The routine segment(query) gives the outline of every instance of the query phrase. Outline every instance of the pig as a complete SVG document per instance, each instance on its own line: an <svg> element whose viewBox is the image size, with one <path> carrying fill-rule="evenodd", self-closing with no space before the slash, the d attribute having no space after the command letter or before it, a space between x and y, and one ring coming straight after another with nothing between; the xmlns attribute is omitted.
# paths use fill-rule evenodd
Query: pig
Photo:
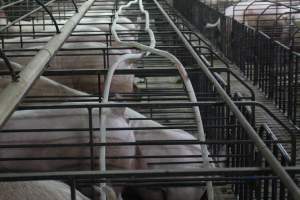
<svg viewBox="0 0 300 200"><path fill-rule="evenodd" d="M140 160L138 166L142 167L142 169L195 169L203 167L201 163L197 164L189 164L151 165L148 163L155 162L167 162L202 161L201 154L202 154L200 145L174 145L170 146L166 145L147 145L143 146L138 146L138 151L142 156L165 155L199 155L199 158L155 158ZM138 194L145 200L155 199L160 200L166 199L179 200L199 200L204 194L206 190L205 187L167 187L160 190L137 189ZM168 140L166 141L175 140L197 140L194 136L182 130L171 130L165 129L157 130L153 130L134 130L136 141L155 140ZM133 128L144 127L164 127L160 124L152 120L143 120L145 116L129 108L126 108L125 113L125 117L129 119L129 126ZM214 167L213 163L210 167ZM130 119L135 118L134 121Z"/></svg>
<svg viewBox="0 0 300 200"><path fill-rule="evenodd" d="M87 170L91 168L90 162L86 160L75 159L81 157L87 157L91 154L89 148L81 147L76 148L72 147L70 148L66 147L59 149L43 148L39 150L30 148L23 151L15 150L10 150L0 153L0 157L5 156L20 157L24 156L43 157L51 156L74 157L73 161L65 160L61 160L54 162L50 160L44 162L34 161L26 161L19 163L11 162L0 164L0 171L4 172L17 171L30 171L75 170ZM38 110L16 111L13 116L7 123L2 130L8 129L12 130L32 127L33 124L37 125L36 129L43 128L57 128L88 127L88 114L86 109L77 109L65 110L62 109L58 110ZM65 144L70 143L89 143L89 133L82 131L75 131L66 133L58 131L54 134L50 134L42 131L40 132L37 130L36 132L8 133L9 137L3 135L6 139L0 138L1 144L26 144L31 143L46 144L61 143ZM102 114L106 115L108 127L116 127L128 129L128 125L124 118L124 109L106 109ZM45 96L53 94L46 88L53 88L57 87L61 88L63 93L69 93L73 96L77 95L86 96L90 94L71 89L56 82L41 76L40 79L46 79L42 88L38 88ZM108 131L107 142L135 142L133 132L129 130L113 131ZM106 148L107 155L111 157L118 156L126 156L130 157L135 155L135 146L113 146ZM110 159L107 164L109 169L135 169L136 165L133 158L126 159ZM92 116L92 124L99 123L99 114L98 109L94 109ZM122 186L115 188L118 193L118 199L121 199ZM94 131L94 142L99 142L98 131ZM97 156L98 152L96 151L97 147L94 147L94 155ZM99 165L95 162L96 167Z"/></svg>
<svg viewBox="0 0 300 200"><path fill-rule="evenodd" d="M291 10L284 6L279 6L271 2L263 1L257 2L253 0L252 1L242 2L235 4L237 5L230 6L225 9L225 16L232 18L239 22L247 25L262 31L277 27L282 29L288 25L289 18L288 14ZM218 19L216 23L212 24L208 23L205 28L209 28L218 27L220 30L220 19Z"/></svg>
<svg viewBox="0 0 300 200"><path fill-rule="evenodd" d="M236 3L243 1L244 0L201 0L199 1L211 7L216 8L224 8L224 6L226 6Z"/></svg>
<svg viewBox="0 0 300 200"><path fill-rule="evenodd" d="M89 131L76 130L76 128L81 129L89 127L89 115L87 109L81 109L30 110L16 111L4 126L0 138L0 144L10 145L39 144L88 144L90 141ZM83 147L73 147L39 148L25 148L0 150L0 158L33 158L33 160L13 161L2 161L0 165L0 171L5 172L17 171L30 172L68 171L73 170L86 170L97 169L100 163L98 159L93 162L88 158L93 151L94 156L99 156L99 147L94 147L92 151L89 146ZM135 137L132 131L128 129L129 127L124 117L124 109L116 108L114 109L106 109L105 113L106 117L106 127L111 128L125 128L125 130L107 130L107 135L106 140L110 143L135 142ZM113 170L131 170L136 168L136 164L134 159L130 157L135 156L135 146L111 146L106 148L106 156L113 157L129 157L125 159L109 159L106 163L108 169ZM91 122L95 128L99 122L99 109L94 109L91 116ZM94 142L100 142L99 129L94 131L92 137ZM54 129L73 129L73 131L64 131L46 132L41 129ZM22 132L16 130L20 129L29 129L35 128L38 131L28 132L24 131ZM116 187L115 190L120 198L123 187ZM52 160L47 160L47 156L49 158L54 157L58 158L55 162ZM65 159L69 157L73 159Z"/></svg>
<svg viewBox="0 0 300 200"><path fill-rule="evenodd" d="M63 51L57 54L63 54L63 56L57 55L50 61L49 65L51 69L102 69L114 64L118 60L121 55L130 53L133 51L129 49L113 49L107 50L107 45L100 42L90 42L91 38L102 41L105 40L105 36L96 36L88 37L74 34L76 35L70 37L62 47ZM63 76L51 77L55 80L72 88L94 94L101 93L103 89L103 83L104 81L102 77L98 85L98 76L77 76ZM134 87L134 75L119 75L114 77L112 87L112 92L132 92ZM40 44L48 42L52 37L41 37L43 38L30 39L26 39L23 47L29 50L37 50L43 48ZM12 54L21 56L11 57L10 59L25 66L30 60L32 52L30 51L24 51L18 52L14 51ZM6 42L7 50L13 49L17 49L19 44L18 45L19 38L15 38L13 39L7 39ZM133 65L129 62L123 62L120 66L121 69L130 69ZM103 51L100 50L106 50L106 53L109 52L110 56L104 58ZM95 31L96 28L90 27L90 29L86 29L86 31ZM111 45L118 46L114 41ZM95 55L88 55L90 54L97 54ZM10 55L8 51L7 55ZM109 63L107 59L107 58L109 58ZM106 67L104 65L106 61Z"/></svg>
<svg viewBox="0 0 300 200"><path fill-rule="evenodd" d="M86 95L86 93L80 92L74 89L68 87L43 76L41 76L35 83L28 93L27 95L30 96L62 96L66 97L71 96L81 96ZM7 76L0 76L0 93L10 82L11 84L11 77ZM24 67L14 62L10 62L12 66L15 70L20 70ZM5 65L4 61L0 58L0 70L1 70L5 69Z"/></svg>
<svg viewBox="0 0 300 200"><path fill-rule="evenodd" d="M40 199L47 200L71 200L71 194L70 187L62 182L56 181L29 181L23 182L19 181L17 182L0 182L0 200L42 200ZM78 191L76 191L76 200L90 200Z"/></svg>
<svg viewBox="0 0 300 200"><path fill-rule="evenodd" d="M22 20L16 24L11 26L7 28L7 31L11 33L20 33L21 30L24 33L42 32L44 31L51 32L55 32L56 30L52 20L48 19L44 20L40 20L26 21ZM110 30L111 25L112 21L111 17L107 16L93 17L87 17L89 16L82 18L80 22L82 25L79 24L77 27L79 28L83 28L91 25L100 29L105 32L109 32ZM134 24L133 24L131 20L125 17L120 17L119 22L120 24L116 26L118 30L126 31L131 30L135 30L139 27ZM7 24L11 23L7 18L7 17L4 11L0 9L0 27L6 26ZM68 20L66 20L56 19L56 23L57 23L59 28L62 28L63 26ZM71 17L74 13L66 13L66 15ZM110 15L112 14L110 13L105 13ZM33 25L34 23L34 27L33 29Z"/></svg>
<svg viewBox="0 0 300 200"><path fill-rule="evenodd" d="M48 200L71 200L71 187L66 184L62 182L58 181L50 180L45 181L28 181L24 182L20 181L12 182L0 182L0 200L30 200L41 200L39 199ZM114 191L110 186L106 185L102 189L106 194L107 200L117 200L117 197ZM88 200L90 199L75 189L76 200Z"/></svg>
<svg viewBox="0 0 300 200"><path fill-rule="evenodd" d="M225 16L233 19L237 22L253 28L259 31L263 32L272 38L272 39L277 40L284 44L288 44L290 39L291 34L290 29L291 17L294 14L288 14L291 12L296 12L296 10L291 9L285 6L276 4L276 3L265 1L259 1L251 0L253 1L241 2L232 6L225 8ZM233 42L239 33L233 32L233 26L237 25L237 23L233 23L233 21L227 19L222 21L220 18L214 23L207 23L205 28L217 28L216 33L218 34L214 37L217 38L221 34L230 41ZM231 49L236 48L229 44L225 44L227 49ZM226 26L225 32L220 28ZM227 23L225 24L222 25L222 23Z"/></svg>
<svg viewBox="0 0 300 200"><path fill-rule="evenodd" d="M139 155L147 156L148 155L199 155L199 158L170 158L162 160L163 159L149 159L145 160L137 159L134 161L134 165L127 165L137 169L175 169L173 168L182 169L193 169L197 168L202 167L201 163L197 164L177 165L149 165L150 162L171 161L176 161L174 162L183 161L202 161L201 154L201 147L198 145L176 145L171 148L167 145L161 145L157 146L138 146L135 153ZM194 199L198 199L204 195L205 189L204 187L185 187L179 188L167 187L157 191L145 189L138 189L134 192L136 192L145 199L150 199L155 197L155 199L164 199L162 191L167 195L168 199L183 199L187 198L192 200ZM160 130L134 130L134 136L136 141L143 140L151 140L155 139L160 140L197 140L194 136L182 130L169 130L164 129ZM129 108L125 108L124 117L129 120L129 127L133 128L144 127L163 127L162 125L154 121L150 120L144 120L145 116ZM142 120L131 120L134 118L138 118Z"/></svg>
<svg viewBox="0 0 300 200"><path fill-rule="evenodd" d="M76 130L69 132L57 131L49 133L44 131L28 132L14 132L13 130L33 128L38 129L52 129L85 128L89 127L88 113L87 109L80 108L76 109L56 109L30 110L16 111L4 126L0 138L0 144L52 144L89 143L89 132ZM55 162L50 160L40 161L4 161L0 163L0 169L3 171L41 171L85 170L91 169L90 163L90 159L75 159L79 157L87 157L91 154L89 147L64 147L60 148L42 148L34 149L30 148L24 149L7 149L0 152L0 158L11 157L27 157L31 158L38 157L76 157L71 160L59 160ZM114 109L108 109L105 113L107 117L107 122L106 126L110 128L129 128L124 116L124 109ZM135 138L133 132L129 130L124 130L120 131L108 131L107 138L108 142L134 142ZM119 146L117 147L107 147L108 156L135 156L135 147ZM107 162L108 168L121 169L132 169L135 165L133 159L114 159ZM99 109L94 109L92 113L92 121L94 128L99 122ZM99 142L99 131L94 131L93 136L94 142ZM97 155L97 147L95 147L93 152ZM11 133L4 130L12 130Z"/></svg>

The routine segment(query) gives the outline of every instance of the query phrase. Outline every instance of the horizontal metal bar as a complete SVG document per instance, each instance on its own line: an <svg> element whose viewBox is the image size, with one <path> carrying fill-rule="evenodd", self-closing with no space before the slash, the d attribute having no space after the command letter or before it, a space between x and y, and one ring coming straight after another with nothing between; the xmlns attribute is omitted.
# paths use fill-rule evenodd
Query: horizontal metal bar
<svg viewBox="0 0 300 200"><path fill-rule="evenodd" d="M24 2L26 0L17 0L19 1L12 2L3 6L0 7L0 10L2 10L11 6Z"/></svg>
<svg viewBox="0 0 300 200"><path fill-rule="evenodd" d="M131 180L127 179L112 179L111 182L114 186L115 185L114 183L122 182L131 183L136 183L137 186L141 184L141 188L142 187L146 186L142 183L151 183L155 182L155 183L159 184L163 182L166 184L174 182L178 185L180 185L180 183L194 183L198 182L198 184L203 184L203 182L208 180L219 181L226 181L226 180L230 181L239 180L241 181L246 180L250 181L267 180L274 180L278 179L278 177L270 176L266 176L260 175L262 176L247 176L237 177L233 176L227 177L197 177L189 178L191 177L185 178L179 178L175 177L171 179L169 178L135 178ZM85 183L90 181L78 181L81 183ZM95 182L99 181L100 180L95 180Z"/></svg>
<svg viewBox="0 0 300 200"><path fill-rule="evenodd" d="M54 105L24 105L17 107L21 110L38 109L62 109L67 108L65 109L80 108L102 108L107 107L105 108L126 107L131 107L152 108L160 109L173 108L187 108L197 106L208 106L206 105L215 106L222 106L226 103L223 101L199 101L194 103L190 102L171 102L166 101L164 102L155 102L142 103L138 102L130 103L132 102L120 103L100 103L96 102L90 103L86 103L84 102L79 104L79 103L73 104L75 103L65 103L64 105L60 104ZM254 104L260 105L260 103L251 101L232 101L237 105L250 105Z"/></svg>
<svg viewBox="0 0 300 200"><path fill-rule="evenodd" d="M31 173L10 173L0 174L0 181L13 181L20 180L18 181L39 180L68 180L72 178L80 180L91 180L99 178L113 179L116 178L124 178L128 177L135 178L143 178L166 177L179 177L186 176L184 177L207 176L232 176L233 173L236 176L253 176L254 180L256 175L261 175L272 174L272 169L268 168L256 167L236 167L234 168L225 168L191 169L187 172L186 169L178 169L160 170L156 169L148 170L106 170L105 172L101 171L75 171L53 172ZM300 174L300 169L299 165L294 167L283 167L286 172L294 174Z"/></svg>
<svg viewBox="0 0 300 200"><path fill-rule="evenodd" d="M0 145L0 148L10 149L17 148L49 148L70 147L75 147L106 146L134 146L136 145L143 146L168 145L188 145L203 144L207 144L211 145L213 144L217 145L238 144L253 144L253 142L248 140L208 140L204 142L200 142L196 140L188 141L190 140L171 141L159 140L153 141L149 140L147 141L125 142L118 142L112 143L108 142L104 143L96 143L90 144L92 143L79 143L57 144L25 144L16 144ZM270 144L275 144L279 143L290 142L289 140L281 140L277 141L269 140L263 140L266 142Z"/></svg>
<svg viewBox="0 0 300 200"><path fill-rule="evenodd" d="M60 104L56 105L23 105L18 107L19 110L27 110L48 109L61 109L88 108L92 109L93 108L103 108L128 107L132 107L153 108L159 109L174 108L189 108L195 106L203 106L207 105L214 106L223 106L225 102L219 101L205 101L203 102L192 103L188 102L168 102L146 103L95 103L97 102L91 103L85 103L85 102L80 104L78 103L74 104L70 103L65 103L64 105Z"/></svg>
<svg viewBox="0 0 300 200"><path fill-rule="evenodd" d="M60 160L88 160L93 158L94 160L99 159L99 157L97 156L90 157L88 156L82 157L84 156L75 156L71 157L71 156L67 157L65 156L55 157L45 156L43 157L4 157L0 158L0 161L16 161L14 162L21 161L39 161ZM171 159L178 158L195 158L194 164L195 163L200 163L204 162L198 160L203 157L200 155L186 155L182 156L174 155L149 155L145 156L106 156L106 159L112 160L119 159L124 159L122 160L131 159L158 159L162 158L164 159L173 158ZM209 155L209 157L216 158L239 158L239 159L244 158L244 159L252 155L250 154L246 154L244 155L225 155L221 156ZM190 164L194 161L182 161L181 164ZM216 163L213 159L209 162ZM224 159L223 163L227 160ZM219 161L217 162L221 162L223 161Z"/></svg>

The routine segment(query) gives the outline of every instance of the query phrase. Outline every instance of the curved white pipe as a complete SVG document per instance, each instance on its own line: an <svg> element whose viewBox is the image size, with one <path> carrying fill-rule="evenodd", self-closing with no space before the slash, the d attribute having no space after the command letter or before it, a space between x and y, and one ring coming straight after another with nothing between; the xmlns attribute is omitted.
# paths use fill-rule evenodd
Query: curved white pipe
<svg viewBox="0 0 300 200"><path fill-rule="evenodd" d="M148 32L148 33L150 37L150 47L155 48L156 44L156 40L153 32L151 28L150 30L150 19L148 11L144 10L143 1L141 0L139 0L139 7L141 11L145 16L145 20L146 22L145 27L145 31ZM150 52L147 52L146 56L150 55Z"/></svg>
<svg viewBox="0 0 300 200"><path fill-rule="evenodd" d="M206 29L214 28L218 28L219 31L221 31L221 21L219 17L218 20L214 23L207 23L205 26Z"/></svg>
<svg viewBox="0 0 300 200"><path fill-rule="evenodd" d="M114 75L115 70L119 65L121 63L126 61L130 59L134 59L134 60L142 58L144 54L142 53L138 53L140 54L126 54L120 57L116 63L110 68L109 68L107 76L105 83L105 88L103 92L103 97L102 102L108 102L110 87L113 75ZM145 16L146 21L145 30L149 34L150 38L150 45L153 49L156 45L156 41L153 32L150 28L150 20L148 11L144 10L144 6L143 5L142 0L139 0L139 8L140 10ZM100 142L105 144L106 140L106 119L105 108L102 108L100 114L101 112L100 121ZM105 161L106 150L105 146L101 146L100 148L100 152L99 161L100 170L105 171L106 169L106 159ZM129 7L133 4L138 2L138 0L133 0L127 4L120 7L119 10L116 14L116 17L112 26L112 29L116 29L117 22L119 18L118 12L119 12L121 12L123 8L125 8ZM106 194L105 192L101 192L101 199L106 200ZM102 183L100 187L105 187L105 183ZM150 52L147 52L146 55L150 55ZM118 43L122 43L119 39Z"/></svg>
<svg viewBox="0 0 300 200"><path fill-rule="evenodd" d="M179 72L182 79L184 83L191 102L197 103L197 99L191 82L185 69L182 64L175 56L168 52L154 48L155 44L155 39L154 35L152 31L149 27L149 17L146 11L143 10L142 0L139 1L140 9L146 16L146 24L145 29L149 34L151 41L150 47L136 42L125 42L121 41L116 31L116 27L119 16L119 13L121 13L123 8L128 8L139 0L134 0L125 5L121 6L115 14L115 16L111 30L112 34L117 42L124 46L133 47L137 48L143 51L147 52L147 54L152 53L159 55L169 60L174 63ZM128 54L120 57L119 61L109 68L105 83L105 85L102 102L104 103L108 103L109 91L113 74L121 62L124 62L130 59L140 59L144 54ZM195 115L197 125L198 133L198 139L201 141L205 141L206 139L199 107L195 106L193 108ZM209 168L210 166L207 145L202 144L201 147L202 155L203 159L204 167ZM101 118L100 123L101 137L105 142L106 133L106 129L105 124L106 120L105 113ZM209 199L213 199L213 192L212 183L211 181L207 183L208 193ZM100 164L105 170L105 146L102 150L102 156L100 156ZM102 162L104 156L104 163L101 164L101 160Z"/></svg>
<svg viewBox="0 0 300 200"><path fill-rule="evenodd" d="M123 8L127 8L130 3L123 7L120 7L118 11L115 15L115 19L113 23L112 30L111 30L117 42L118 42L122 45L128 46L131 47L135 47L141 50L153 53L164 57L173 62L176 66L186 87L186 89L191 100L191 102L197 102L197 99L193 88L187 73L185 69L179 60L173 55L168 52L156 49L150 46L149 48L148 46L135 42L122 42L118 36L115 28L118 18L119 13L121 13ZM198 130L198 137L200 141L205 141L206 137L204 132L202 120L200 112L199 107L193 107L195 114ZM202 154L203 158L204 165L205 167L209 167L210 166L209 162L207 145L201 145ZM213 193L212 184L213 183L209 182L207 184L209 196L213 198ZM106 82L105 87L110 83ZM112 68L111 68L108 70L116 70Z"/></svg>

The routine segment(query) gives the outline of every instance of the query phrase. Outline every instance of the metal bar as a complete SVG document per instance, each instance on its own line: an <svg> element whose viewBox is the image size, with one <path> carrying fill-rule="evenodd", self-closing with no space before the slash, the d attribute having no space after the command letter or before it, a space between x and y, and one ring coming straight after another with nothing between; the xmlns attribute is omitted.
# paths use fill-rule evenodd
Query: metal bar
<svg viewBox="0 0 300 200"><path fill-rule="evenodd" d="M92 158L89 156L81 157L61 156L59 157L30 157L26 158L22 157L9 157L1 158L0 161L40 161L59 160L84 160L88 161ZM174 155L159 156L155 155L141 156L106 156L106 159L110 160L123 159L133 159L131 158L138 159L144 159L171 158L195 158L195 160L199 159L200 156L201 158L201 154L196 154L191 155L186 155L182 156ZM208 157L217 158L246 158L250 156L251 154L242 155L238 154L234 154L232 155L211 155ZM192 161L183 161L179 163L183 164L188 163L189 165ZM213 161L213 160L209 163L224 162L226 161ZM94 159L99 159L99 156L95 156ZM193 161L195 162L202 163L203 161Z"/></svg>
<svg viewBox="0 0 300 200"><path fill-rule="evenodd" d="M163 76L170 75L178 75L178 73L177 69L171 68L165 67L167 68L144 68L124 69L116 69L115 74L119 74L127 75L125 74L142 75L147 75L151 76L156 75L165 75ZM56 76L77 75L103 75L107 74L108 69L74 69L70 70L64 69L61 70L59 69L55 70L45 70L43 73L44 76ZM188 68L186 69L188 73L202 73L198 67L198 69L192 68ZM0 75L10 75L5 71L1 71L0 69ZM211 70L213 71L218 70L212 68ZM16 72L20 72L18 71L16 70Z"/></svg>
<svg viewBox="0 0 300 200"><path fill-rule="evenodd" d="M4 145L0 145L0 148L3 149L25 148L43 148L41 147L48 148L70 147L89 147L110 146L131 146L136 145L145 146L166 145L184 145L205 144L225 144L223 145L230 144L253 144L253 142L249 140L207 140L203 142L196 140L182 140L178 141L174 140L149 140L145 141L139 140L141 141L131 142L106 142L102 143L94 142L93 144L87 143L75 143L47 144L22 144ZM288 140L266 140L264 141L270 143L274 144L285 143L291 142ZM230 156L232 155L227 155Z"/></svg>
<svg viewBox="0 0 300 200"><path fill-rule="evenodd" d="M20 0L18 1L12 2L1 7L0 6L0 10L2 10L9 7L23 2L24 1L26 0Z"/></svg>
<svg viewBox="0 0 300 200"><path fill-rule="evenodd" d="M285 149L282 145L283 144L277 143L276 146L280 152L280 153L287 162L290 163L292 162L292 160L288 153L287 153ZM270 128L265 122L264 125L263 123L260 129L263 130L265 130L267 134L271 137L272 141L278 141L278 139L271 129Z"/></svg>
<svg viewBox="0 0 300 200"><path fill-rule="evenodd" d="M60 33L53 37L44 48L39 51L39 52L30 62L20 73L20 77L18 82L14 82L9 84L0 94L0 129L15 109L24 96L28 91L36 80L41 74L52 57L55 55L59 48L60 48L76 26L80 21L90 7L91 7L95 0L89 0L83 4L79 10L79 13L75 14L65 25Z"/></svg>
<svg viewBox="0 0 300 200"><path fill-rule="evenodd" d="M37 3L38 4L48 13L55 26L57 34L58 33L60 33L60 31L57 23L51 12L49 10L40 0L35 0Z"/></svg>
<svg viewBox="0 0 300 200"><path fill-rule="evenodd" d="M76 200L76 183L75 179L71 178L69 182L71 183L69 183L70 185L70 190L71 196L71 200Z"/></svg>
<svg viewBox="0 0 300 200"><path fill-rule="evenodd" d="M216 89L219 94L224 100L227 105L230 109L233 112L243 128L244 128L249 137L254 141L256 146L261 153L265 158L273 170L279 177L284 184L292 195L295 200L300 199L300 190L296 184L274 156L272 152L268 148L266 145L253 128L242 113L241 113L239 109L234 103L218 82L213 75L198 56L193 48L186 39L184 35L180 31L171 19L158 2L157 0L153 0L161 12L176 32L186 46L186 47L190 52L208 78L214 85Z"/></svg>
<svg viewBox="0 0 300 200"><path fill-rule="evenodd" d="M93 171L75 171L53 172L31 173L4 173L0 174L0 181L11 181L20 180L24 181L29 180L47 180L51 179L66 180L70 180L70 178L74 178L77 180L86 180L94 178L117 178L130 177L141 178L168 177L178 177L183 176L187 177L200 176L212 176L217 175L232 176L233 173L237 176L242 175L265 174L271 174L273 170L269 168L255 167L235 167L233 168L209 168L191 169L188 171L180 169L176 170L175 169L163 170L125 170L107 170L103 172L97 170ZM291 173L300 173L300 167L283 167L284 170Z"/></svg>
<svg viewBox="0 0 300 200"><path fill-rule="evenodd" d="M74 0L71 0L73 5L75 9L75 12L78 13L78 9L77 5Z"/></svg>

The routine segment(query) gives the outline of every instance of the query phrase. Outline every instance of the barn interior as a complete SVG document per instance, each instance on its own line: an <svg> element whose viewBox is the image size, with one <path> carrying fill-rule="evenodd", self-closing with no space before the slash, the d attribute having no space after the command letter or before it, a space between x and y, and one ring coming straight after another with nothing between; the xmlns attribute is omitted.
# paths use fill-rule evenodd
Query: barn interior
<svg viewBox="0 0 300 200"><path fill-rule="evenodd" d="M299 179L300 171L300 82L298 78L300 63L300 1L283 0L110 0L0 0L0 200L205 200L279 200L300 199Z"/></svg>

